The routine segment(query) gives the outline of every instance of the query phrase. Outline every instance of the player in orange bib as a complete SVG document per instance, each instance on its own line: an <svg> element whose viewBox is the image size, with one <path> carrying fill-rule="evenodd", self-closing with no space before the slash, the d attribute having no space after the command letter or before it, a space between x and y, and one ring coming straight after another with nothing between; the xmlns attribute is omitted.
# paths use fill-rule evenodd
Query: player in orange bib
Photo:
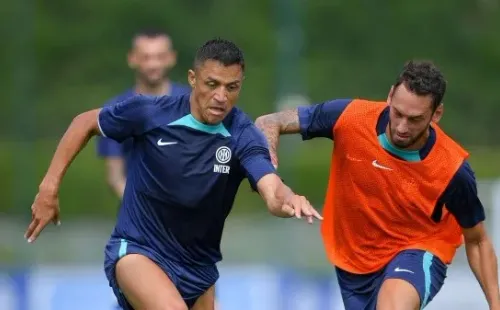
<svg viewBox="0 0 500 310"><path fill-rule="evenodd" d="M328 188L326 195L321 231L327 256L335 268L346 310L408 310L423 309L435 296L443 285L448 265L452 262L457 249L464 241L470 265L484 292L491 309L500 309L500 301L496 255L484 228L485 212L478 197L474 174L467 161L468 153L437 126L443 112L442 100L446 89L446 83L440 71L432 63L410 61L391 88L386 103L363 100L334 100L259 117L255 124L266 134L273 160L277 166L277 147L280 134L301 133L304 140L320 137L335 140Z"/></svg>

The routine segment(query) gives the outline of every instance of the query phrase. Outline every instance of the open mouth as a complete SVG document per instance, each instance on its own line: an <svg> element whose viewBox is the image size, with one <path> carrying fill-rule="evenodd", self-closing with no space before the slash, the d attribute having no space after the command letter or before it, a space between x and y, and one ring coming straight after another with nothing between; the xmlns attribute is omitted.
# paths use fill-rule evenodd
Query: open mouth
<svg viewBox="0 0 500 310"><path fill-rule="evenodd" d="M221 107L210 107L209 109L210 113L216 116L219 116L224 115L225 111L225 109Z"/></svg>

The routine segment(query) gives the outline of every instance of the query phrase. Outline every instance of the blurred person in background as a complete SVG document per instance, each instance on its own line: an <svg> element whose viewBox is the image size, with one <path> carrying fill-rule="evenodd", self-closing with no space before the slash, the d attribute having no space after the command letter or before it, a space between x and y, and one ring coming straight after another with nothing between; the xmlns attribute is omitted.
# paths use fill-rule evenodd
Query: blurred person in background
<svg viewBox="0 0 500 310"><path fill-rule="evenodd" d="M159 30L151 29L138 32L133 36L131 49L128 54L128 65L135 73L135 86L116 96L108 101L105 106L112 105L125 100L137 94L157 96L163 95L176 96L190 92L190 88L186 85L175 83L170 80L168 76L171 69L176 65L177 57L171 38L168 34ZM130 139L119 143L109 138L99 136L97 143L97 155L105 160L106 172L106 179L108 184L116 195L121 199L125 188L127 167L127 158L131 149L132 140Z"/></svg>
<svg viewBox="0 0 500 310"><path fill-rule="evenodd" d="M91 137L98 135L106 136L120 142L133 138L129 176L114 230L106 246L105 273L121 307L126 310L213 310L215 297L214 288L219 275L216 264L222 260L220 245L225 221L232 208L236 194L243 180L247 179L254 190L258 192L272 215L285 218L302 217L309 223L322 218L305 197L296 194L284 184L273 166L266 140L247 115L236 107L243 81L245 65L242 51L231 41L217 39L208 41L197 51L192 69L188 71L188 81L192 89L191 93L176 97L168 96L155 97L136 95L116 104L85 112L75 117L58 146L32 206L32 220L25 235L29 243L34 241L49 222L59 223L58 194L63 177L72 162Z"/></svg>
<svg viewBox="0 0 500 310"><path fill-rule="evenodd" d="M443 98L447 86L441 71L430 62L409 61L392 87L385 102L377 102L355 99L339 99L259 117L255 123L267 136L274 165L278 165L277 156L278 137L282 134L301 134L304 140L320 137L335 140L329 182L325 201L322 233L325 249L335 268L346 310L368 310L383 309L414 310L424 308L439 292L445 280L448 266L452 261L458 248L464 240L469 264L483 290L491 310L500 310L500 301L496 255L484 224L485 212L478 195L474 173L467 160L469 154L437 126L443 114Z"/></svg>

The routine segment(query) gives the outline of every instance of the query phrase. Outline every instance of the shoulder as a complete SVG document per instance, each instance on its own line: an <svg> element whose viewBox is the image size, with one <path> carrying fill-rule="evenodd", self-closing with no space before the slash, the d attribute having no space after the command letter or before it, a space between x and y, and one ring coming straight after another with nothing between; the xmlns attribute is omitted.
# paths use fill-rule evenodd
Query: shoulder
<svg viewBox="0 0 500 310"><path fill-rule="evenodd" d="M151 99L154 105L155 105L159 108L164 109L170 109L181 108L186 106L186 104L189 104L189 94L180 94L182 95L171 96L167 95L159 96L150 96Z"/></svg>
<svg viewBox="0 0 500 310"><path fill-rule="evenodd" d="M472 168L467 160L464 160L454 174L451 179L443 195L449 197L454 196L456 197L460 196L467 196L471 194L475 195L477 192L477 186L476 181L475 174Z"/></svg>
<svg viewBox="0 0 500 310"><path fill-rule="evenodd" d="M231 136L236 137L240 136L243 131L249 126L253 125L251 118L244 112L240 109L234 106L231 111L226 117L223 122L224 125L231 135Z"/></svg>
<svg viewBox="0 0 500 310"><path fill-rule="evenodd" d="M113 105L117 103L121 102L135 96L136 94L133 89L129 89L111 98L105 102L103 106L108 106Z"/></svg>
<svg viewBox="0 0 500 310"><path fill-rule="evenodd" d="M189 93L191 92L191 87L190 87L187 85L180 83L172 82L171 85L172 89L171 94L173 96L177 96Z"/></svg>
<svg viewBox="0 0 500 310"><path fill-rule="evenodd" d="M262 131L256 127L254 123L248 115L238 108L233 108L233 109L223 122L226 128L230 134L235 144L239 148L244 148L248 146L261 146L267 148L267 141Z"/></svg>
<svg viewBox="0 0 500 310"><path fill-rule="evenodd" d="M170 96L166 95L162 96L149 97L148 104L151 106L146 108L150 114L151 112L150 122L151 128L175 122L183 118L190 113L189 104L189 94L183 94L185 95L174 96Z"/></svg>
<svg viewBox="0 0 500 310"><path fill-rule="evenodd" d="M473 183L474 185L476 181L475 174L472 168L467 160L465 160L460 166L454 176L454 181L458 183L459 184L468 184Z"/></svg>
<svg viewBox="0 0 500 310"><path fill-rule="evenodd" d="M469 157L469 152L458 142L451 137L441 129L438 124L431 124L436 134L436 143L440 149L446 152L450 156L456 156L460 159Z"/></svg>
<svg viewBox="0 0 500 310"><path fill-rule="evenodd" d="M334 129L338 130L341 128L349 130L352 130L353 126L350 126L354 123L365 127L366 122L372 122L373 119L378 119L383 110L387 108L388 106L387 102L383 101L374 101L363 99L354 99L344 108L342 115L339 116L338 121L335 125Z"/></svg>
<svg viewBox="0 0 500 310"><path fill-rule="evenodd" d="M353 99L350 103L346 108L346 112L357 114L364 114L371 113L377 111L382 110L388 106L387 102L383 101L375 101L363 99Z"/></svg>

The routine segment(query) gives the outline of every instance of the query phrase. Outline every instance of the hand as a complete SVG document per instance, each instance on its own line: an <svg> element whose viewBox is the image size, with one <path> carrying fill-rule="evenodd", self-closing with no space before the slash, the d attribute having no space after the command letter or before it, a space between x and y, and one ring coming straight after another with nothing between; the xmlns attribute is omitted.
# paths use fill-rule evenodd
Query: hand
<svg viewBox="0 0 500 310"><path fill-rule="evenodd" d="M32 220L24 236L28 241L30 243L34 242L41 232L49 222L53 222L55 225L60 226L59 215L59 203L58 196L50 193L39 192L36 196L31 208L32 210Z"/></svg>
<svg viewBox="0 0 500 310"><path fill-rule="evenodd" d="M319 220L323 220L322 216L315 210L307 199L303 196L294 194L287 198L284 202L282 206L282 211L289 214L290 216L294 216L300 220L303 214L309 223L312 224L315 218Z"/></svg>

